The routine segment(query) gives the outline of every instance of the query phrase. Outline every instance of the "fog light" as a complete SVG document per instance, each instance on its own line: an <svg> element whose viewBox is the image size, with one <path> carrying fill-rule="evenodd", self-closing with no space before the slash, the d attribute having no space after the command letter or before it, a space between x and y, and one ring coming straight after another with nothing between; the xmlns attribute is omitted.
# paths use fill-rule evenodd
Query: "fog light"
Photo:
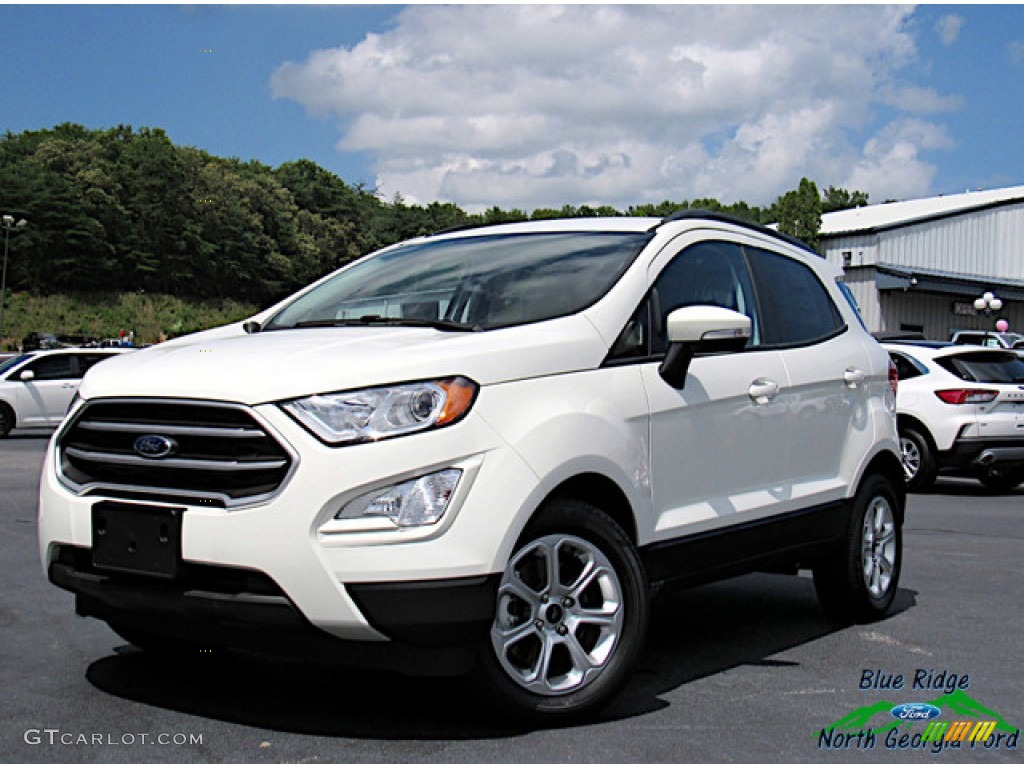
<svg viewBox="0 0 1024 768"><path fill-rule="evenodd" d="M445 513L462 473L461 469L447 469L382 489L378 489L357 498L348 504L336 515L335 519L354 519L370 517L385 517L401 528L435 524Z"/></svg>

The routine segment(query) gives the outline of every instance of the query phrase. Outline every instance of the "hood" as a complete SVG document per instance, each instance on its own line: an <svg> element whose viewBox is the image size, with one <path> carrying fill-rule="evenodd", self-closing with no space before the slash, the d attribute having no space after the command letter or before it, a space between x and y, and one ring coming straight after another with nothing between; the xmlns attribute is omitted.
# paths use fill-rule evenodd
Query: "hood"
<svg viewBox="0 0 1024 768"><path fill-rule="evenodd" d="M594 327L581 314L545 322L491 331L461 333L424 328L385 326L295 329L245 334L237 325L120 356L93 367L84 379L79 391L82 397L149 397L205 399L244 403L250 405L348 389L456 375L467 376L482 385L596 368L608 351Z"/></svg>

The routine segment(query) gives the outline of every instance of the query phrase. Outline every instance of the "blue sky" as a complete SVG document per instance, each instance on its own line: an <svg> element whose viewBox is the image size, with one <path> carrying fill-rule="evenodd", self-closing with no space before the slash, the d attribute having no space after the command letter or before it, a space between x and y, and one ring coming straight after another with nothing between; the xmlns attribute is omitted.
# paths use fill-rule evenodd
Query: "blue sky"
<svg viewBox="0 0 1024 768"><path fill-rule="evenodd" d="M273 165L305 156L345 178L415 201L451 200L471 210L489 206L533 208L572 202L616 205L709 197L765 204L807 175L821 184L866 189L874 201L1024 184L1024 7L1020 6L637 6L122 6L0 6L4 66L0 67L0 129L18 132L73 121L96 129L121 124L162 127L176 143Z"/></svg>
<svg viewBox="0 0 1024 768"><path fill-rule="evenodd" d="M0 27L3 31L3 60L17 64L0 67L0 128L16 132L73 122L96 128L123 124L164 128L175 143L196 146L217 155L256 159L271 165L308 157L351 181L374 181L362 154L337 152L338 130L330 119L309 119L301 104L271 97L270 76L283 61L305 58L312 49L359 43L370 30L385 30L398 9L394 6L282 6L270 5L162 6L80 5L76 6L0 5Z"/></svg>

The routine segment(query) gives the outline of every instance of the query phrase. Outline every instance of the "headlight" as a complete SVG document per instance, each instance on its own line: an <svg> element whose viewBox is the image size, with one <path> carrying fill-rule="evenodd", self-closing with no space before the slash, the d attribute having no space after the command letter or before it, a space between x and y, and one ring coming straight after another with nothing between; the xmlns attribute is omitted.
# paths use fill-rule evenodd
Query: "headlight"
<svg viewBox="0 0 1024 768"><path fill-rule="evenodd" d="M453 424L467 414L479 389L475 383L463 377L442 379L312 396L281 403L282 408L323 442L334 446L377 440Z"/></svg>

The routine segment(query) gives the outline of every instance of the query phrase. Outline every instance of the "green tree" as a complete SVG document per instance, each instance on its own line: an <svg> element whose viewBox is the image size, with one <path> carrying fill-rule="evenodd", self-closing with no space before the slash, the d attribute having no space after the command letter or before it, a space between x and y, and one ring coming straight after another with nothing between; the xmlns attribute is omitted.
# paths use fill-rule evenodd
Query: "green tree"
<svg viewBox="0 0 1024 768"><path fill-rule="evenodd" d="M852 192L842 188L837 188L833 186L829 186L823 195L822 212L826 213L869 205L868 204L868 194L864 192L856 190Z"/></svg>
<svg viewBox="0 0 1024 768"><path fill-rule="evenodd" d="M801 239L813 248L817 248L821 224L822 198L815 183L806 178L802 178L797 189L785 193L776 200L775 207L779 231Z"/></svg>

